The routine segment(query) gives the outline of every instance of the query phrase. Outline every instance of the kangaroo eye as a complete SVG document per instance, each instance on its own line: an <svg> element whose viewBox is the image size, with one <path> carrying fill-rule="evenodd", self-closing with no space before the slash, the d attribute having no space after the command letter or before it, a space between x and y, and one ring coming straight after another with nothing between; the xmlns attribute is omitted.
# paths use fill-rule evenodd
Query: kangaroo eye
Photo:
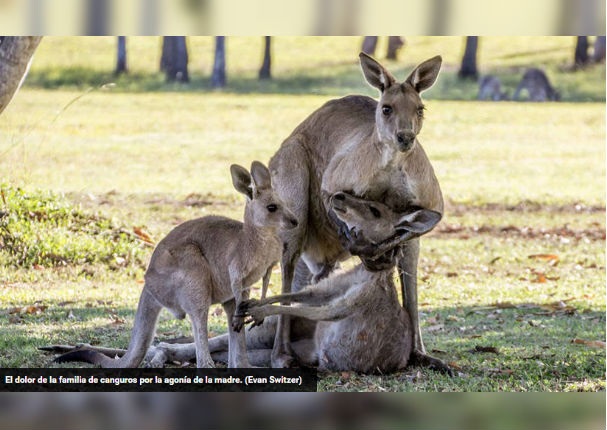
<svg viewBox="0 0 607 430"><path fill-rule="evenodd" d="M417 109L417 116L421 118L424 116L424 109L426 109L422 106Z"/></svg>
<svg viewBox="0 0 607 430"><path fill-rule="evenodd" d="M386 105L385 104L382 108L382 113L386 116L390 115L392 112L392 108L390 106Z"/></svg>
<svg viewBox="0 0 607 430"><path fill-rule="evenodd" d="M380 218L381 216L381 215L380 211L376 208L372 206L369 207L369 208L371 212L376 218Z"/></svg>
<svg viewBox="0 0 607 430"><path fill-rule="evenodd" d="M275 212L277 209L277 205L273 204L271 204L267 206L267 210L270 212Z"/></svg>

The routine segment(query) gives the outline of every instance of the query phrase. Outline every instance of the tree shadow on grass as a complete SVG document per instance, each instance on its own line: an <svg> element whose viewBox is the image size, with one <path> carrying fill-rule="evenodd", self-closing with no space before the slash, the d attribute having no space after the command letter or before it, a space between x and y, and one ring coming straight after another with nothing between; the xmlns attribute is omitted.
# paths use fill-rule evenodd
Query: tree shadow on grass
<svg viewBox="0 0 607 430"><path fill-rule="evenodd" d="M605 379L605 354L603 349L572 342L573 339L605 340L605 313L577 307L567 312L550 312L536 305L505 309L488 306L427 308L422 310L422 330L428 352L444 360L456 371L456 378L450 378L431 372L425 372L429 389L438 384L447 388L479 391L496 390L521 390L530 391L561 390L572 384L590 382L594 384ZM55 356L37 350L38 347L54 344L74 344L84 342L112 347L126 348L131 332L135 308L114 307L110 304L92 308L82 307L71 308L52 300L43 314L37 315L25 315L21 323L0 325L0 348L3 352L3 362L29 367L56 366L50 363ZM384 382L398 384L403 389L414 389L410 382L402 383L403 374L383 375ZM106 320L117 318L122 322L108 322L84 328L80 325L101 318ZM71 312L74 321L66 327L66 315ZM36 324L42 325L41 334L36 334Z"/></svg>
<svg viewBox="0 0 607 430"><path fill-rule="evenodd" d="M83 67L60 69L42 69L30 72L25 85L32 88L85 90L92 87L96 88L109 83L116 84L110 91L128 93L157 92L183 92L239 94L325 95L338 96L349 94L361 94L377 97L376 91L367 85L357 65L338 65L333 68L329 74L310 69L283 76L277 76L269 80L259 80L256 75L251 73L237 76L228 75L228 86L219 90L211 87L210 76L192 72L190 83L166 82L164 75L157 73L132 73L125 75L116 76L111 73ZM591 71L592 76L580 73L560 73L555 80L555 85L561 93L563 101L576 102L605 102L604 66L597 66L597 70ZM433 88L424 93L424 99L451 100L476 100L478 88L475 81L458 79L456 69L446 68ZM511 96L525 68L501 68L493 70L487 70L483 73L498 75ZM390 67L399 80L403 80L411 72L411 67L403 66Z"/></svg>

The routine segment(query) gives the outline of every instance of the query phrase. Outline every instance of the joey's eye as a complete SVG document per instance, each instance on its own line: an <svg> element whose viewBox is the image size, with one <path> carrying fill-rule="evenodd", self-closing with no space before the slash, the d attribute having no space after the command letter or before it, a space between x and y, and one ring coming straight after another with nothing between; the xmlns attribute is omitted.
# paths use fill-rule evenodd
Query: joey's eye
<svg viewBox="0 0 607 430"><path fill-rule="evenodd" d="M392 108L390 106L386 105L385 104L382 108L382 113L386 116L390 115L392 112Z"/></svg>
<svg viewBox="0 0 607 430"><path fill-rule="evenodd" d="M381 217L381 215L380 211L376 208L372 206L369 207L369 208L374 217L379 218Z"/></svg>
<svg viewBox="0 0 607 430"><path fill-rule="evenodd" d="M275 212L277 209L277 205L273 204L271 204L267 206L267 210L270 212Z"/></svg>
<svg viewBox="0 0 607 430"><path fill-rule="evenodd" d="M421 118L424 116L424 109L426 109L422 106L417 109L417 116Z"/></svg>

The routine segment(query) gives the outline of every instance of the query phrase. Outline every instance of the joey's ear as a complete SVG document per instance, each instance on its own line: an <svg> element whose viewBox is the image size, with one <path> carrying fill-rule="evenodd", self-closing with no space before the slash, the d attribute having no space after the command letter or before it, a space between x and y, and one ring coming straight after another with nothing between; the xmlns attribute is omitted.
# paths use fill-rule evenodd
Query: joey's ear
<svg viewBox="0 0 607 430"><path fill-rule="evenodd" d="M266 188L271 188L271 176L269 171L267 167L258 161L253 161L251 168L251 174L253 181L254 189L256 190Z"/></svg>
<svg viewBox="0 0 607 430"><path fill-rule="evenodd" d="M416 237L424 234L432 230L441 219L442 215L438 212L426 209L420 209L403 216L402 216L395 227L396 231L401 235L408 232L412 234L412 237Z"/></svg>
<svg viewBox="0 0 607 430"><path fill-rule="evenodd" d="M235 164L232 164L230 168L231 175L234 188L238 191L246 196L250 199L252 199L253 195L252 180L251 176L247 170L243 167Z"/></svg>
<svg viewBox="0 0 607 430"><path fill-rule="evenodd" d="M362 52L359 55L361 67L365 78L370 85L378 89L382 92L396 82L395 78L380 64L374 59L366 54Z"/></svg>
<svg viewBox="0 0 607 430"><path fill-rule="evenodd" d="M415 90L419 93L431 87L435 82L440 70L442 62L442 56L436 56L429 59L420 64L409 76L406 81L413 86Z"/></svg>

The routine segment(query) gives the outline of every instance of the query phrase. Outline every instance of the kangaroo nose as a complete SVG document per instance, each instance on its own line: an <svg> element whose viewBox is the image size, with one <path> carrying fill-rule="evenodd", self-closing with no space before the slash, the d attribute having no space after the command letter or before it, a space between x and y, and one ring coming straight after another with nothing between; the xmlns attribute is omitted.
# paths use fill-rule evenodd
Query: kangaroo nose
<svg viewBox="0 0 607 430"><path fill-rule="evenodd" d="M397 140L400 146L405 148L402 149L406 149L411 145L415 138L415 133L412 131L406 130L408 131L401 131L397 133Z"/></svg>
<svg viewBox="0 0 607 430"><path fill-rule="evenodd" d="M343 193L339 192L335 194L334 194L333 198L337 200L344 201L345 199L345 194Z"/></svg>

